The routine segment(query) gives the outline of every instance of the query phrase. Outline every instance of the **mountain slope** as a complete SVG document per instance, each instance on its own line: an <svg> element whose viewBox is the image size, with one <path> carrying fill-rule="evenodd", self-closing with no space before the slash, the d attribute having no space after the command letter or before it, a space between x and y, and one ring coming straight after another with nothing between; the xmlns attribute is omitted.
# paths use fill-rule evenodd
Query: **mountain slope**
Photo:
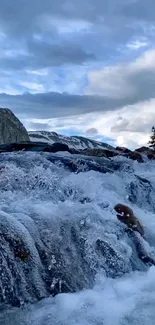
<svg viewBox="0 0 155 325"><path fill-rule="evenodd" d="M78 149L95 148L114 149L113 147L105 143L103 143L90 139L80 136L65 136L55 133L57 132L39 131L30 131L29 134L30 140L33 142L45 142L51 144L52 144L55 142L59 142L67 144L70 148Z"/></svg>

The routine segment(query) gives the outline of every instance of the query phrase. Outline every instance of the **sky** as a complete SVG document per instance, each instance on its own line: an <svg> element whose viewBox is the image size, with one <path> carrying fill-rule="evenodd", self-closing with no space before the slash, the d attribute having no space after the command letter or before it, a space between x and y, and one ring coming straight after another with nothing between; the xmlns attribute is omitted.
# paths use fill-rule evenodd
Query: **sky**
<svg viewBox="0 0 155 325"><path fill-rule="evenodd" d="M79 134L115 145L125 146L133 148L147 144L152 126L155 122L155 0L149 0L69 0L59 0L55 1L49 0L1 0L0 11L0 107L11 108L28 130L48 130L68 135Z"/></svg>

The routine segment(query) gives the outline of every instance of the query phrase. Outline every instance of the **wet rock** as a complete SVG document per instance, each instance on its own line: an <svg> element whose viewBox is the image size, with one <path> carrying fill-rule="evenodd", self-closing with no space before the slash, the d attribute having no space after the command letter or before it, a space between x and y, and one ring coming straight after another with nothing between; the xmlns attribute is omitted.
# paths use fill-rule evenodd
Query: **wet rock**
<svg viewBox="0 0 155 325"><path fill-rule="evenodd" d="M14 239L14 245L13 249L14 251L15 257L19 258L22 261L27 261L30 257L30 251L25 247L23 243L16 240L16 242Z"/></svg>
<svg viewBox="0 0 155 325"><path fill-rule="evenodd" d="M143 163L144 161L140 152L134 151L135 152L131 152L123 155L130 159L138 161L139 163Z"/></svg>
<svg viewBox="0 0 155 325"><path fill-rule="evenodd" d="M37 248L28 231L22 225L22 224L9 215L5 213L1 213L0 220L0 272L1 276L0 287L2 288L2 292L0 295L0 302L5 304L20 305L26 302L31 302L37 299L37 300L47 296L48 292L44 280L44 274L42 264L38 252Z"/></svg>
<svg viewBox="0 0 155 325"><path fill-rule="evenodd" d="M69 148L68 145L67 145L63 143L53 143L51 147L52 147L52 152L55 153L53 152L65 151L69 152Z"/></svg>
<svg viewBox="0 0 155 325"><path fill-rule="evenodd" d="M153 150L148 148L148 147L143 146L141 147L136 149L137 152L144 153L148 151L152 151Z"/></svg>
<svg viewBox="0 0 155 325"><path fill-rule="evenodd" d="M106 274L106 276L114 277L119 276L126 272L125 262L115 249L107 242L104 240L98 239L96 242L96 251L104 257L105 261L103 265L100 264L100 267L104 269Z"/></svg>
<svg viewBox="0 0 155 325"><path fill-rule="evenodd" d="M55 143L51 145L47 144L48 143L32 142L20 142L18 143L12 143L8 145L0 145L0 152L4 152L21 151L31 151L44 152L48 152L55 153L61 151L69 151L69 147L67 145L60 143Z"/></svg>
<svg viewBox="0 0 155 325"><path fill-rule="evenodd" d="M116 151L119 151L121 153L131 153L132 151L125 147L121 147L117 146L116 149Z"/></svg>
<svg viewBox="0 0 155 325"><path fill-rule="evenodd" d="M79 202L83 204L90 203L91 201L92 200L88 197L84 197L80 199Z"/></svg>
<svg viewBox="0 0 155 325"><path fill-rule="evenodd" d="M132 209L127 206L126 206L122 204L117 204L114 208L117 213L117 216L119 220L123 223L129 228L140 233L142 235L144 235L144 229L143 227L137 218L134 214Z"/></svg>
<svg viewBox="0 0 155 325"><path fill-rule="evenodd" d="M137 203L138 195L138 186L137 182L135 182L131 181L128 185L127 188L128 196L128 200L132 203L134 204Z"/></svg>
<svg viewBox="0 0 155 325"><path fill-rule="evenodd" d="M129 237L132 241L132 243L133 243L138 257L145 265L150 266L155 265L155 255L154 257L148 254L148 253L145 248L145 244L144 241L145 241L139 234L139 233L132 231L134 230L128 229L127 228L127 233Z"/></svg>
<svg viewBox="0 0 155 325"><path fill-rule="evenodd" d="M155 158L155 151L152 149L148 147L144 147L143 145L143 147L136 149L136 151L141 153L145 155L150 160L154 160Z"/></svg>
<svg viewBox="0 0 155 325"><path fill-rule="evenodd" d="M85 158L86 159L68 158L59 158L49 157L48 159L54 163L58 161L58 158L63 163L65 167L67 167L70 171L75 173L86 172L91 170L103 173L111 173L118 169L118 164L116 163L108 163L107 159L104 163L104 161L98 161L94 159L90 160L89 158L89 160Z"/></svg>
<svg viewBox="0 0 155 325"><path fill-rule="evenodd" d="M102 149L85 149L80 152L83 154L89 156L105 157L108 158L114 157L118 155L119 155L119 151L114 150Z"/></svg>
<svg viewBox="0 0 155 325"><path fill-rule="evenodd" d="M154 198L155 192L153 187L149 180L146 179L138 175L135 175L135 179L132 180L132 181L127 184L126 189L128 193L128 199L131 203L136 204L140 207L146 206L150 209L151 206L153 210L154 208Z"/></svg>
<svg viewBox="0 0 155 325"><path fill-rule="evenodd" d="M138 175L135 175L138 180L142 183L148 184L151 188L152 186L151 184L150 181L145 178Z"/></svg>

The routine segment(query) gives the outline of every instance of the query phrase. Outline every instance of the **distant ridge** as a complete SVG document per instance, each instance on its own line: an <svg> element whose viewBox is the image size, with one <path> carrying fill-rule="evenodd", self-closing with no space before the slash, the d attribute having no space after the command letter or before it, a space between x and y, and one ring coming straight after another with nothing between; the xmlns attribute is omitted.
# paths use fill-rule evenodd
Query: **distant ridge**
<svg viewBox="0 0 155 325"><path fill-rule="evenodd" d="M115 148L108 144L100 142L90 139L80 136L66 136L55 133L57 132L41 131L30 131L29 134L30 140L33 142L45 142L49 144L52 144L56 142L67 144L70 148L79 149L88 149L86 148L92 149L96 148L105 149L109 149L113 150Z"/></svg>

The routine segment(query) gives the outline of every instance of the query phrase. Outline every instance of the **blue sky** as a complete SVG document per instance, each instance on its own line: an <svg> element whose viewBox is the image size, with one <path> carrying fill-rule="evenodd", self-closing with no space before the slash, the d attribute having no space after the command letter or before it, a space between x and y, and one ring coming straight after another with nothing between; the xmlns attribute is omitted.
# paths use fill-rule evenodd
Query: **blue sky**
<svg viewBox="0 0 155 325"><path fill-rule="evenodd" d="M117 145L134 147L147 144L151 128L155 120L155 11L155 0L110 0L106 1L100 0L71 0L59 0L55 1L47 0L13 0L1 0L0 21L0 107L8 107L19 117L28 129L38 130L43 129L59 132L67 135L78 134L110 142Z"/></svg>

